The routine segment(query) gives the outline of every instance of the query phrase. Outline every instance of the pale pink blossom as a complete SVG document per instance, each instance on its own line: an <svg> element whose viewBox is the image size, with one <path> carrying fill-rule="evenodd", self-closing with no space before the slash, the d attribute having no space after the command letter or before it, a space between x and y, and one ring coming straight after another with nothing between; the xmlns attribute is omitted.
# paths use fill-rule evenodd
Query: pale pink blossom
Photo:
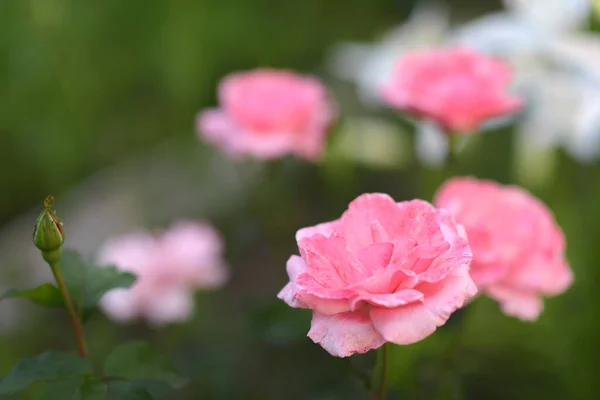
<svg viewBox="0 0 600 400"><path fill-rule="evenodd" d="M301 75L287 70L257 69L251 71L235 73L224 78L219 87L219 98L220 108L204 110L197 118L197 129L204 140L217 145L232 157L250 156L261 159L278 158L290 153L309 160L315 160L322 154L328 128L335 116L335 108L326 89L320 81L314 77Z"/></svg>
<svg viewBox="0 0 600 400"><path fill-rule="evenodd" d="M521 100L509 94L508 89L512 75L509 66L501 61L465 48L455 48L413 52L401 57L396 64L391 77L382 89L382 98L392 107L436 122L449 133L472 133L478 129L482 123L492 118L506 115L519 110L522 106Z"/></svg>
<svg viewBox="0 0 600 400"><path fill-rule="evenodd" d="M471 267L471 275L479 290L499 302L505 313L526 320L534 320L538 318L543 308L542 297L560 294L570 286L573 278L571 270L565 259L565 239L551 212L543 203L521 188L514 186L504 186L494 182L469 178L453 178L442 186L436 196L435 205L449 211L457 222L465 227L470 245L473 251L473 261Z"/></svg>
<svg viewBox="0 0 600 400"><path fill-rule="evenodd" d="M462 227L456 224L446 211L436 209L426 201L416 200L397 203L386 194L363 194L353 201L340 219L299 230L296 235L300 256L292 255L286 264L290 281L277 296L293 307L312 309L313 315L309 337L334 356L345 357L355 353L363 353L380 346L387 341L399 344L414 343L430 335L449 318L450 314L476 293L476 288L468 273L472 255Z"/></svg>
<svg viewBox="0 0 600 400"><path fill-rule="evenodd" d="M222 241L216 230L206 223L179 221L168 230L158 234L139 232L128 234L110 239L100 250L98 260L102 265L113 265L122 270L131 272L138 277L132 287L125 289L115 289L107 293L101 300L101 306L106 314L113 319L122 322L143 318L156 325L187 320L191 315L194 309L193 295L196 289L216 288L224 284L228 276L228 272L222 257L223 248Z"/></svg>

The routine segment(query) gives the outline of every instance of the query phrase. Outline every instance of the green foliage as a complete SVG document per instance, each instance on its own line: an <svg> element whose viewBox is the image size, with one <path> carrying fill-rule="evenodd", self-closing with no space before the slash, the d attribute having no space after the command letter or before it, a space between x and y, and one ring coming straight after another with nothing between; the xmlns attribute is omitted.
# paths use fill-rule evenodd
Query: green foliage
<svg viewBox="0 0 600 400"><path fill-rule="evenodd" d="M48 383L36 397L36 400L54 400L58 399L65 400L150 400L155 399L143 386L136 382L122 381L105 381L96 377L87 377L83 379Z"/></svg>
<svg viewBox="0 0 600 400"><path fill-rule="evenodd" d="M139 385L135 382L115 381L110 383L109 383L107 391L109 400L152 400L153 396L143 387Z"/></svg>
<svg viewBox="0 0 600 400"><path fill-rule="evenodd" d="M17 393L38 382L46 383L37 394L36 400L64 399L69 400L150 400L154 398L149 392L165 393L165 384L174 387L181 387L185 381L178 376L172 363L165 357L159 354L150 344L143 342L134 342L116 347L106 360L102 377L95 375L91 364L85 359L73 354L50 351L29 359L21 360L6 377L0 381L0 396ZM127 288L135 282L135 275L117 270L115 267L99 267L84 261L77 252L67 252L62 255L59 267L68 291L83 319L89 315L103 295L108 291L115 288ZM21 291L11 290L5 293L0 299L13 298L24 298L41 305L49 307L64 307L62 295L59 289L50 283L46 283L35 288Z"/></svg>
<svg viewBox="0 0 600 400"><path fill-rule="evenodd" d="M112 266L100 267L87 262L76 252L72 251L62 253L60 268L68 290L83 320L87 319L96 306L98 302L104 294L112 289L130 287L135 281L135 276L128 272L123 272Z"/></svg>
<svg viewBox="0 0 600 400"><path fill-rule="evenodd" d="M31 289L21 290L21 291L12 289L6 292L0 297L0 301L5 299L24 298L29 300L34 303L48 307L63 307L64 305L61 294L57 287L50 283L46 283Z"/></svg>
<svg viewBox="0 0 600 400"><path fill-rule="evenodd" d="M26 389L32 384L41 382L45 384L36 396L36 400L64 399L69 400L142 400L166 398L172 387L177 388L182 386L186 381L179 377L172 363L165 357L159 354L149 343L137 341L118 346L110 353L105 362L103 375L95 375L91 363L75 354L50 351L18 363L10 373L0 381L0 396L17 393Z"/></svg>
<svg viewBox="0 0 600 400"><path fill-rule="evenodd" d="M152 400L153 398L147 390L134 382L122 381L103 381L97 378L91 378L84 381L75 391L74 400Z"/></svg>
<svg viewBox="0 0 600 400"><path fill-rule="evenodd" d="M119 271L115 266L100 267L84 261L78 253L73 251L67 251L62 255L59 267L62 273L66 286L79 313L84 321L91 315L101 297L107 292L113 289L130 287L135 281L135 276L128 272ZM35 288L23 290L10 290L0 296L0 300L15 298L24 298L43 306L56 308L64 305L61 294L58 288L52 284L46 283Z"/></svg>
<svg viewBox="0 0 600 400"><path fill-rule="evenodd" d="M25 389L30 385L37 382L41 382L67 380L92 374L93 370L91 364L87 361L74 354L54 351L49 351L37 356L22 360L13 368L11 372L0 381L0 394L11 394L19 392Z"/></svg>
<svg viewBox="0 0 600 400"><path fill-rule="evenodd" d="M83 377L74 379L45 383L41 390L35 395L35 400L53 400L58 399L73 400L77 400L77 392L79 387L85 380Z"/></svg>
<svg viewBox="0 0 600 400"><path fill-rule="evenodd" d="M140 341L136 341L117 346L108 356L104 365L104 374L112 378L122 378L130 380L140 380L144 379L163 382L175 387L181 387L186 381L179 377L173 364L165 357L160 354L148 343Z"/></svg>

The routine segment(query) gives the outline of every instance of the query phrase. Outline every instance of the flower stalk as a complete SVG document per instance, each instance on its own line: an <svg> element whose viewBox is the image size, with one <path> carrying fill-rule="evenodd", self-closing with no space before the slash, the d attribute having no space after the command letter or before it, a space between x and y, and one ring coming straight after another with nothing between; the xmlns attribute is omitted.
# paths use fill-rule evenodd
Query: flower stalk
<svg viewBox="0 0 600 400"><path fill-rule="evenodd" d="M44 201L44 209L37 219L33 235L33 241L35 246L41 251L43 259L47 262L51 269L54 277L63 299L64 304L72 324L76 339L78 351L81 357L86 358L87 354L82 325L64 281L59 265L61 254L61 247L64 242L64 235L62 223L52 208L54 201L54 196L48 196Z"/></svg>
<svg viewBox="0 0 600 400"><path fill-rule="evenodd" d="M82 325L64 281L57 261L49 264L56 282L62 295L65 305L66 310L70 317L76 340L78 352L82 358L87 358L87 352Z"/></svg>
<svg viewBox="0 0 600 400"><path fill-rule="evenodd" d="M381 359L381 370L379 390L379 395L378 400L385 400L387 395L388 379L388 369L389 359L390 345L387 341L380 349Z"/></svg>

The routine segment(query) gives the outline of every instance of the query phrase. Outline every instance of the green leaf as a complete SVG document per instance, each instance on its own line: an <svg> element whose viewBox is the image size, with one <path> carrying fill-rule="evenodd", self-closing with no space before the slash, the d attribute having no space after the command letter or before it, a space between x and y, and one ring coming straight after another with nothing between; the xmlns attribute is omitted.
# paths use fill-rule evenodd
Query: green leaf
<svg viewBox="0 0 600 400"><path fill-rule="evenodd" d="M47 383L41 392L37 395L36 400L142 400L153 400L154 398L146 388L145 382L134 382L122 380L118 380L105 382L95 376L89 376L83 379Z"/></svg>
<svg viewBox="0 0 600 400"><path fill-rule="evenodd" d="M113 289L130 287L135 281L135 276L128 272L121 271L113 266L101 267L85 262L77 252L67 251L62 254L59 266L68 290L83 320L87 319L95 308L98 302L105 293ZM49 307L64 307L62 296L58 288L52 284L46 283L35 288L24 290L10 290L0 296L0 300L12 298L25 298L37 304Z"/></svg>
<svg viewBox="0 0 600 400"><path fill-rule="evenodd" d="M113 381L108 383L108 400L153 400L153 398L147 390L143 387L139 385L135 382L121 381ZM86 399L82 398L81 400L88 400L86 397ZM94 399L88 399L91 400L96 400Z"/></svg>
<svg viewBox="0 0 600 400"><path fill-rule="evenodd" d="M148 342L137 341L118 346L112 351L107 358L104 365L104 374L111 377L115 377L124 378L130 380L154 380L167 383L173 387L181 387L186 381L178 376L174 366L167 358L157 352Z"/></svg>
<svg viewBox="0 0 600 400"><path fill-rule="evenodd" d="M67 380L50 382L45 383L41 390L36 395L35 400L53 400L57 399L66 400L76 400L78 391L82 383L82 379L81 378Z"/></svg>
<svg viewBox="0 0 600 400"><path fill-rule="evenodd" d="M128 272L123 272L112 266L101 267L85 262L77 252L71 251L67 251L62 254L60 264L60 268L68 290L84 320L88 317L95 308L98 302L105 293L116 288L129 288L135 281L135 275Z"/></svg>
<svg viewBox="0 0 600 400"><path fill-rule="evenodd" d="M77 390L74 399L79 400L107 400L107 384L96 377L92 377L85 380L80 386Z"/></svg>
<svg viewBox="0 0 600 400"><path fill-rule="evenodd" d="M21 360L13 369L11 372L0 381L0 394L10 394L18 392L26 388L31 384L35 382L65 380L87 375L91 374L93 370L91 364L86 360L74 354L53 351L49 351L31 358Z"/></svg>
<svg viewBox="0 0 600 400"><path fill-rule="evenodd" d="M61 294L57 287L49 283L45 283L37 287L24 290L9 290L0 296L0 300L18 298L24 298L29 300L34 303L48 307L63 307L63 302Z"/></svg>

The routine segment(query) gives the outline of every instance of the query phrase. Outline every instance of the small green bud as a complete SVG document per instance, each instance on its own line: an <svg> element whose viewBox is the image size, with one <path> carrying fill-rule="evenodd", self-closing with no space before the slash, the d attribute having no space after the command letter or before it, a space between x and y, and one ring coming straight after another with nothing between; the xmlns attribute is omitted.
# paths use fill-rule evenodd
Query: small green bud
<svg viewBox="0 0 600 400"><path fill-rule="evenodd" d="M44 201L44 209L37 219L33 235L33 241L36 247L41 250L44 258L48 261L48 259L56 259L60 257L59 249L64 244L64 235L62 223L52 208L54 200L54 196L48 196Z"/></svg>

